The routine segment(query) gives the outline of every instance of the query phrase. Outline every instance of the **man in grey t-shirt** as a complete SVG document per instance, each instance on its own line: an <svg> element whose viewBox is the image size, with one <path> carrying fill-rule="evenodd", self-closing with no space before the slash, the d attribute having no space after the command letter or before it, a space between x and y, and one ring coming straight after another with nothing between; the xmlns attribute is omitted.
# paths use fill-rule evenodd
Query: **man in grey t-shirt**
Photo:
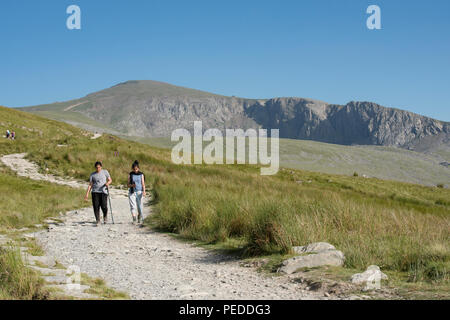
<svg viewBox="0 0 450 320"><path fill-rule="evenodd" d="M92 200L94 212L96 220L97 226L100 224L100 207L103 213L103 218L105 225L107 222L107 215L108 211L107 202L108 198L107 188L112 182L111 178L108 171L102 169L102 162L95 162L96 171L90 175L89 184L85 197L85 201L88 201L90 191L92 195Z"/></svg>

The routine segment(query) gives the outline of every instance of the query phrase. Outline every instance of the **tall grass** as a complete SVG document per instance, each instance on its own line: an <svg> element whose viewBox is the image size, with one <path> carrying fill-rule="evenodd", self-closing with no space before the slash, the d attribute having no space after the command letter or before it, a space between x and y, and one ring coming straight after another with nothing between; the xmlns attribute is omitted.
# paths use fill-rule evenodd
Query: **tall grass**
<svg viewBox="0 0 450 320"><path fill-rule="evenodd" d="M7 229L29 227L43 222L46 218L57 215L61 212L65 212L76 208L80 208L84 206L82 199L82 191L68 187L22 178L16 176L4 167L0 167L0 229Z"/></svg>
<svg viewBox="0 0 450 320"><path fill-rule="evenodd" d="M327 188L314 181L310 185L302 186L280 177L272 178L253 176L251 181L246 180L241 172L238 177L230 172L229 177L198 177L194 174L189 175L183 183L171 175L164 175L165 184L157 182L155 187L158 191L159 201L153 222L162 229L179 233L185 237L213 243L234 237L247 239L246 254L288 253L293 246L319 241L329 241L346 254L346 267L364 269L371 264L378 264L386 270L409 272L414 280L430 279L448 281L449 275L448 264L450 260L448 207L434 205L430 202L413 198L402 198L398 200L383 196L365 195L357 191L340 190L331 186Z"/></svg>
<svg viewBox="0 0 450 320"><path fill-rule="evenodd" d="M43 288L44 282L36 272L24 266L20 255L20 251L15 249L8 249L0 248L0 300L16 300L20 299L33 300L44 299L48 298L48 292Z"/></svg>
<svg viewBox="0 0 450 320"><path fill-rule="evenodd" d="M81 191L67 187L57 186L51 184L18 177L3 167L0 167L0 230L6 231L24 227L31 227L36 224L42 223L45 218L82 206ZM43 287L43 282L37 273L23 264L19 250L14 248L0 248L0 300L11 299L45 299L49 297L48 293Z"/></svg>

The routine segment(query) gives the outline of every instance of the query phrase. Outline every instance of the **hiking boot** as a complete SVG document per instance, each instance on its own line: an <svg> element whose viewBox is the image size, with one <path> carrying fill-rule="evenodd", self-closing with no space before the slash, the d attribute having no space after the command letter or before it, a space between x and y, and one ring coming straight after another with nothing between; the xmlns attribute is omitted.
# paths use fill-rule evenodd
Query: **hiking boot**
<svg viewBox="0 0 450 320"><path fill-rule="evenodd" d="M133 222L131 223L135 224L136 222L136 216L133 215L132 218L133 218Z"/></svg>
<svg viewBox="0 0 450 320"><path fill-rule="evenodd" d="M104 222L102 223L107 224L108 223L108 219L106 216L104 219Z"/></svg>
<svg viewBox="0 0 450 320"><path fill-rule="evenodd" d="M142 224L143 221L142 216L139 215L138 220L138 224Z"/></svg>
<svg viewBox="0 0 450 320"><path fill-rule="evenodd" d="M99 220L100 221L96 221L95 226L95 227L99 227L101 225L101 221Z"/></svg>

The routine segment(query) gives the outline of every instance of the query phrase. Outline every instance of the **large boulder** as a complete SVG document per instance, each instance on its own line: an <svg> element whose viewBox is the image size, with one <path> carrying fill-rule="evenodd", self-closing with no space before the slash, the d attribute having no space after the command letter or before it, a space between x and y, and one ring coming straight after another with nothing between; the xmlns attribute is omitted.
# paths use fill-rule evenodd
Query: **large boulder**
<svg viewBox="0 0 450 320"><path fill-rule="evenodd" d="M311 268L325 266L341 266L344 264L345 258L344 254L340 251L335 249L335 247L330 244L322 242L317 243L313 243L306 246L294 248L294 251L302 255L291 258L284 261L279 271L286 274L290 274L295 273L298 269L305 268Z"/></svg>

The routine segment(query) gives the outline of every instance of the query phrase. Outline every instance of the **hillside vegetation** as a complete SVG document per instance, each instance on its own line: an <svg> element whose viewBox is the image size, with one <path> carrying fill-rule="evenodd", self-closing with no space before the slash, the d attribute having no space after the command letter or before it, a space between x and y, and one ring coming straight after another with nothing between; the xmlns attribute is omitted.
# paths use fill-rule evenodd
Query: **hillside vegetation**
<svg viewBox="0 0 450 320"><path fill-rule="evenodd" d="M450 190L375 179L315 173L307 171L284 169L274 176L260 176L258 166L178 166L171 163L169 151L107 135L93 141L86 132L68 125L11 109L0 108L0 130L13 127L19 136L17 141L0 140L0 154L27 152L30 160L38 163L40 167L58 175L86 179L92 170L95 160L101 160L112 175L115 184L125 184L132 161L138 159L148 180L153 186L155 213L146 223L160 229L176 233L188 239L195 239L210 243L232 243L243 255L284 254L290 252L291 247L317 241L325 241L333 244L346 255L346 267L364 270L371 264L376 264L385 270L398 272L411 281L436 281L448 284L450 257L449 229L450 215Z"/></svg>
<svg viewBox="0 0 450 320"><path fill-rule="evenodd" d="M446 185L450 184L450 170L439 162L450 161L450 155L426 154L393 147L371 146L348 146L324 143L304 140L280 139L280 166L287 168L335 174L353 175L356 171L360 176L367 176L387 180L393 180L432 186L440 184ZM171 149L178 142L171 142L170 138L155 138L123 137L127 139L132 139L136 141L160 148Z"/></svg>
<svg viewBox="0 0 450 320"><path fill-rule="evenodd" d="M79 195L81 191L69 187L53 185L49 183L36 181L16 176L14 172L0 165L0 233L11 233L18 229L26 227L31 228L35 225L42 223L47 218L69 210L79 208L85 205ZM78 129L72 130L69 126L59 127L54 123L50 123L34 117L28 117L24 114L15 112L5 108L0 108L0 127L3 132L8 128L17 132L18 140L13 141L2 138L0 142L0 155L8 154L16 152L27 152L33 145L45 148L50 135L61 137L66 134L81 133ZM49 293L44 287L44 282L34 270L26 267L21 258L19 249L6 247L8 248L0 248L0 300L11 299L49 299Z"/></svg>

